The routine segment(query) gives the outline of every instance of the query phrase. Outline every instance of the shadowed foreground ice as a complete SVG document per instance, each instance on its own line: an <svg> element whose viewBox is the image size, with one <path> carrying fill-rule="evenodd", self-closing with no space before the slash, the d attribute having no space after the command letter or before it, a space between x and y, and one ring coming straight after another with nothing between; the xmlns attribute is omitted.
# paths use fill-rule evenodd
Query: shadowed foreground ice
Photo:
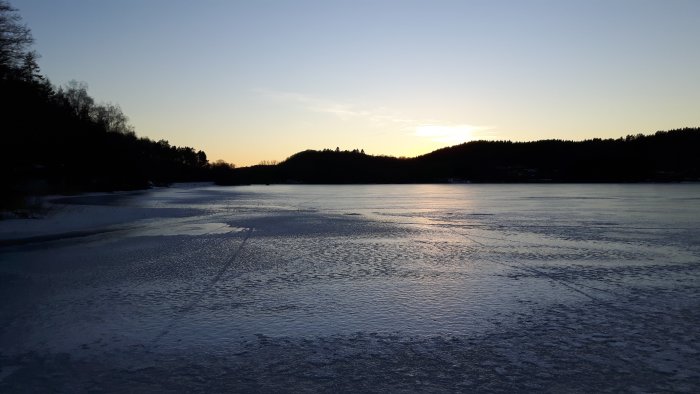
<svg viewBox="0 0 700 394"><path fill-rule="evenodd" d="M307 391L375 392L454 391L649 391L700 392L700 184L667 185L463 185L214 187L205 185L186 185L144 192L88 195L55 199L46 219L0 221L0 392Z"/></svg>

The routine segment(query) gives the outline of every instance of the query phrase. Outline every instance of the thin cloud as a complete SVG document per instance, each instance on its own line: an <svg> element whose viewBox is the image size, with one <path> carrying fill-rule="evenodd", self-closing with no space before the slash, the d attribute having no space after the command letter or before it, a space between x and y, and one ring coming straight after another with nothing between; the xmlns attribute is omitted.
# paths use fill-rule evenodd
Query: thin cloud
<svg viewBox="0 0 700 394"><path fill-rule="evenodd" d="M377 128L393 128L410 132L410 135L422 138L427 138L435 142L452 144L459 143L485 136L485 131L495 129L491 126L478 126L466 124L448 124L435 120L408 118L384 108L374 110L344 102L336 101L300 93L266 90L259 89L255 91L268 98L295 103L309 111L334 115L343 121L356 120L363 120Z"/></svg>
<svg viewBox="0 0 700 394"><path fill-rule="evenodd" d="M276 91L258 89L255 91L268 98L296 103L307 110L314 112L331 114L336 116L342 120L363 119L374 124L393 124L404 126L414 125L421 122L415 119L406 118L382 108L373 110L349 103L327 99L301 93Z"/></svg>

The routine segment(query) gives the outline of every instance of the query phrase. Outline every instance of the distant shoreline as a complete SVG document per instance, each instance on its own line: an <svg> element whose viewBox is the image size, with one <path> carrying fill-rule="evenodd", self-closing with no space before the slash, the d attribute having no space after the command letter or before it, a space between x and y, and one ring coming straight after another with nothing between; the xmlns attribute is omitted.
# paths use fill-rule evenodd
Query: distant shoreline
<svg viewBox="0 0 700 394"><path fill-rule="evenodd" d="M440 183L637 183L700 182L700 128L686 128L669 131L660 131L652 135L637 135L614 139L595 139L582 141L546 140L529 142L493 141L475 141L437 150L428 154L412 158L366 155L362 150L308 150L295 154L278 164L233 168L221 173L214 180L219 184L365 184Z"/></svg>

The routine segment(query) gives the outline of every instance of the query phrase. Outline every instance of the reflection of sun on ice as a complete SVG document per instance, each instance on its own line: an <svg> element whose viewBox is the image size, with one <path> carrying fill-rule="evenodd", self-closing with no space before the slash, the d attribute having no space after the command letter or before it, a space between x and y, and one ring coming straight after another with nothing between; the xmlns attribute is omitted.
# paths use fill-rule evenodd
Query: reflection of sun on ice
<svg viewBox="0 0 700 394"><path fill-rule="evenodd" d="M466 125L421 125L415 128L415 136L430 138L432 141L447 144L457 144L473 140L475 137L474 133L478 131L488 129L485 127Z"/></svg>

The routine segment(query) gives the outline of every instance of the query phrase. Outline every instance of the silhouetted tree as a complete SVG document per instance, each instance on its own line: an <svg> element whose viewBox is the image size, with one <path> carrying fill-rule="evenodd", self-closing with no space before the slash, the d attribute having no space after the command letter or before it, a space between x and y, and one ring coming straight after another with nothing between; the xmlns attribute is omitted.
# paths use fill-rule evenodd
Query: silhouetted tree
<svg viewBox="0 0 700 394"><path fill-rule="evenodd" d="M44 80L44 78L40 72L40 68L37 61L39 56L35 51L30 51L25 54L22 60L22 64L19 70L21 78L28 82L40 82Z"/></svg>
<svg viewBox="0 0 700 394"><path fill-rule="evenodd" d="M4 77L5 74L21 67L29 50L34 41L29 28L21 22L21 17L13 7L5 0L0 0L0 71Z"/></svg>
<svg viewBox="0 0 700 394"><path fill-rule="evenodd" d="M128 122L128 118L122 111L119 105L108 103L97 105L91 108L91 117L98 125L106 131L125 134L134 134L133 127Z"/></svg>
<svg viewBox="0 0 700 394"><path fill-rule="evenodd" d="M87 92L88 87L87 83L74 80L72 80L63 87L59 88L57 94L57 98L70 108L75 116L80 119L85 120L89 119L94 105L94 100Z"/></svg>

